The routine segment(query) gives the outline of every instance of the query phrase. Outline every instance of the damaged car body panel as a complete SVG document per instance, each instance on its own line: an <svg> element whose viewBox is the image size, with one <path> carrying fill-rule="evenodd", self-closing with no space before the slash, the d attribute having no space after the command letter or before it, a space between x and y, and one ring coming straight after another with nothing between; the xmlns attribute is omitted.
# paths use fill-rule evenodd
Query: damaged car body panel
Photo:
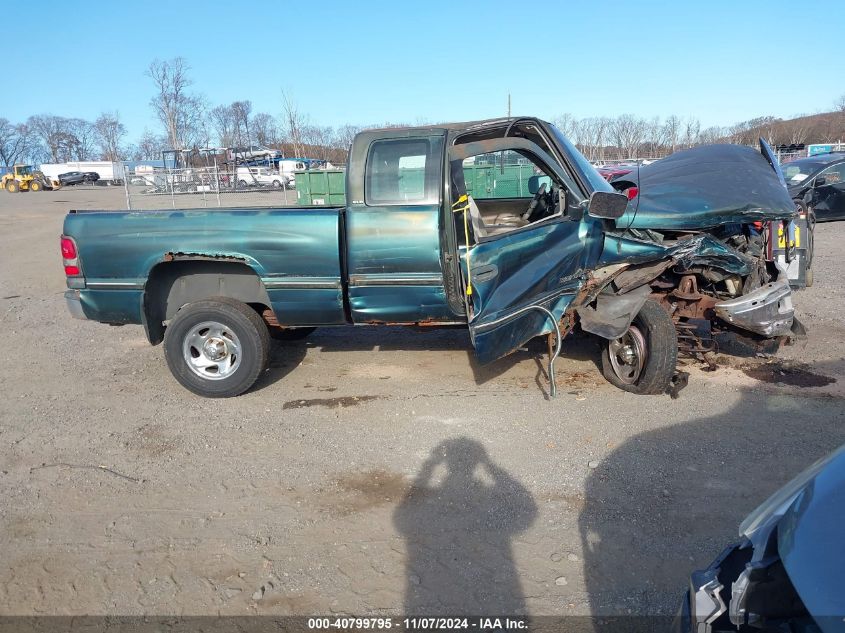
<svg viewBox="0 0 845 633"><path fill-rule="evenodd" d="M753 148L735 145L708 145L678 152L615 179L613 184L627 183L638 188L637 196L632 199L626 213L616 221L616 228L622 230L631 228L667 231L701 230L736 222L744 223L761 222L791 218L795 213L795 206L787 192L779 174L762 154Z"/></svg>
<svg viewBox="0 0 845 633"><path fill-rule="evenodd" d="M778 239L777 231L787 234L794 229L792 221L797 209L786 191L780 170L768 146L761 140L761 153L747 147L727 145L704 146L680 152L614 179L613 185L622 190L636 188L625 214L616 221L616 230L607 232L601 263L627 262L635 264L661 259L669 263L662 274L649 281L665 307L672 312L680 328L684 330L686 319L719 319L726 324L763 337L782 337L793 331L794 315L789 281L781 263L772 260L772 242Z"/></svg>
<svg viewBox="0 0 845 633"><path fill-rule="evenodd" d="M479 224L483 219L475 218L473 237L476 244L463 244L460 251L465 290L468 298L468 325L477 356L482 363L490 362L513 351L535 337L553 332L586 279L587 270L593 268L601 250L601 221L583 212L577 217L560 208L557 213L522 226L517 222L502 233L483 233ZM453 197L466 195L462 161L470 157L498 152L515 151L535 159L555 185L572 193L571 205L581 204L591 192L578 188L573 178L547 151L530 139L505 136L453 145L449 153ZM468 201L455 207L457 215L474 213Z"/></svg>
<svg viewBox="0 0 845 633"><path fill-rule="evenodd" d="M682 633L712 633L729 630L800 631L845 632L845 593L842 588L845 577L845 550L842 546L842 524L845 519L845 445L805 470L750 513L739 527L739 542L728 547L705 569L693 572L673 630Z"/></svg>

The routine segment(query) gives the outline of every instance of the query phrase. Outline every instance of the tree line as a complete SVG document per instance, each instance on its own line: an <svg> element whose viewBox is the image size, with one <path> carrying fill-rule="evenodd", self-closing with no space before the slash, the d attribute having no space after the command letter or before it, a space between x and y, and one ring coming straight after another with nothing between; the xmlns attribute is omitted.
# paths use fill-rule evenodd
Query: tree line
<svg viewBox="0 0 845 633"><path fill-rule="evenodd" d="M127 131L117 111L103 112L93 121L50 114L33 115L18 124L0 116L0 163L8 166L21 162L33 163L96 160L160 160L162 150L219 147L243 148L255 146L281 150L288 156L305 156L344 164L349 145L357 132L370 127L405 127L411 124L343 125L338 127L315 125L289 94L283 93L278 113L254 112L251 100L242 100L211 106L203 95L193 90L190 68L185 59L178 57L170 60L153 60L145 74L154 89L149 103L158 125L158 130L146 129L134 143L126 143ZM834 112L785 120L771 116L760 117L725 127L702 127L698 118L673 116L648 118L627 114L611 117L576 118L569 113L554 118L555 123L591 161L631 158L659 157L681 149L714 142L726 142L751 145L761 136L772 145L838 141L845 137L845 98L844 94L835 104Z"/></svg>

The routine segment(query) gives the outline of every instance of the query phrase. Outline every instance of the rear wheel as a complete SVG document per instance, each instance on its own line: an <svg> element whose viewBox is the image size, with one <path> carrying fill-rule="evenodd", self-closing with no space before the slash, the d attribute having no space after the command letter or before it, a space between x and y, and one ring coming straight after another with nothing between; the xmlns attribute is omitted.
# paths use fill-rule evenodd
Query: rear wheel
<svg viewBox="0 0 845 633"><path fill-rule="evenodd" d="M281 181L277 180L273 180L272 184L273 188L277 189L281 189L282 188L282 184Z"/></svg>
<svg viewBox="0 0 845 633"><path fill-rule="evenodd" d="M602 356L602 371L607 380L623 390L638 394L660 394L665 392L669 386L676 370L678 348L677 335L673 322L666 311L655 301L647 300L623 336L617 339L607 341Z"/></svg>
<svg viewBox="0 0 845 633"><path fill-rule="evenodd" d="M218 297L189 304L179 311L165 331L164 342L165 357L171 372L178 382L192 392L205 397L229 397L239 395L250 388L267 365L269 357L269 336L267 326L258 314L246 304L224 297Z"/></svg>
<svg viewBox="0 0 845 633"><path fill-rule="evenodd" d="M12 181L7 182L6 187L7 192L12 193L18 192L19 190L19 186L17 182L12 180Z"/></svg>

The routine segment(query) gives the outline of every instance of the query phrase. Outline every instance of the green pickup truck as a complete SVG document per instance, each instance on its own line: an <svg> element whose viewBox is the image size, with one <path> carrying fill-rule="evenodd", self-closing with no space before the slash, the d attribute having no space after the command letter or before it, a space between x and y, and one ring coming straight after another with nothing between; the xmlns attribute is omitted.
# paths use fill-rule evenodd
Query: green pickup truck
<svg viewBox="0 0 845 633"><path fill-rule="evenodd" d="M650 218L633 210L627 195L615 191L553 125L535 118L524 117L426 127L362 131L354 140L346 173L346 206L207 209L156 211L69 211L60 240L72 316L112 324L142 324L150 344L164 343L165 358L174 377L191 392L210 397L236 396L250 388L268 363L269 337L304 338L317 327L357 325L467 325L480 362L493 361L540 335L549 335L550 375L563 338L575 327L602 338L604 376L630 393L663 393L673 379L678 351L678 331L689 333L688 322L701 318L766 337L788 335L793 319L789 285L763 246L768 224L789 221L795 210L785 190L767 186L776 176L762 155L748 147L738 158L747 167L749 196L730 213L706 204L637 229ZM511 164L514 158L534 175L512 195L485 198L480 188L468 196L464 167L469 164Z"/></svg>

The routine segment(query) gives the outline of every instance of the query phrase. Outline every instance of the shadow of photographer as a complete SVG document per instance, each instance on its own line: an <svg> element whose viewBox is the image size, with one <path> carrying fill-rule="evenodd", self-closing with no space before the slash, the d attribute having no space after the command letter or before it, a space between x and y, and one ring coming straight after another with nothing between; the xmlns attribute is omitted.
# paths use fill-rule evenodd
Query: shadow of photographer
<svg viewBox="0 0 845 633"><path fill-rule="evenodd" d="M444 441L434 448L394 513L394 525L406 540L407 556L404 612L409 615L526 615L525 599L512 553L512 537L530 527L537 514L537 506L526 488L491 460L482 444L465 436Z"/></svg>

